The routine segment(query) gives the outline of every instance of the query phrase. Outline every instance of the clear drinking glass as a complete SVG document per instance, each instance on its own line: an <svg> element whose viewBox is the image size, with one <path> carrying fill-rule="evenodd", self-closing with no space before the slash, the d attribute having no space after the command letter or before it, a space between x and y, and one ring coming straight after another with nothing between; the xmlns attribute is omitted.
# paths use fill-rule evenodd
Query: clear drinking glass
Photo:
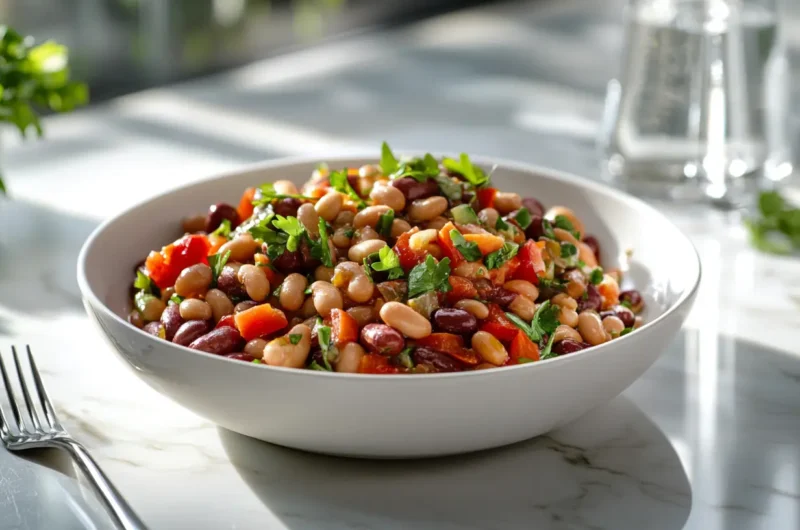
<svg viewBox="0 0 800 530"><path fill-rule="evenodd" d="M630 0L625 11L625 35L622 67L619 77L609 82L601 141L604 174L615 183L639 195L678 199L709 200L721 206L730 207L748 203L765 180L780 180L792 172L788 140L788 70L785 50L779 30L776 0Z"/></svg>

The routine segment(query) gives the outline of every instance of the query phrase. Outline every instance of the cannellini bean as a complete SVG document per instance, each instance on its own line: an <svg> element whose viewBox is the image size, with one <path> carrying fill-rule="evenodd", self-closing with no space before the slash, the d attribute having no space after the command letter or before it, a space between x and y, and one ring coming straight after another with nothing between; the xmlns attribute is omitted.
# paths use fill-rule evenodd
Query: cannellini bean
<svg viewBox="0 0 800 530"><path fill-rule="evenodd" d="M311 331L309 327L302 324L298 324L291 328L288 334L271 341L264 347L263 354L263 360L267 365L295 368L303 368L310 351L311 341ZM300 335L301 337L297 344L292 344L290 335Z"/></svg>
<svg viewBox="0 0 800 530"><path fill-rule="evenodd" d="M424 222L429 221L441 215L447 210L448 202L445 197L438 196L428 197L429 198L415 200L407 208L407 217L413 222Z"/></svg>
<svg viewBox="0 0 800 530"><path fill-rule="evenodd" d="M299 193L297 188L295 184L288 180L278 180L273 183L273 186L276 193L284 195L295 195Z"/></svg>
<svg viewBox="0 0 800 530"><path fill-rule="evenodd" d="M343 300L340 291L330 283L317 281L311 285L313 302L316 310L322 317L328 317L334 308L342 309L343 305Z"/></svg>
<svg viewBox="0 0 800 530"><path fill-rule="evenodd" d="M603 328L612 338L618 336L625 328L625 326L621 319L616 316L606 316L602 321Z"/></svg>
<svg viewBox="0 0 800 530"><path fill-rule="evenodd" d="M506 290L525 296L533 301L537 300L539 293L538 288L532 283L525 280L511 280L504 283L503 286Z"/></svg>
<svg viewBox="0 0 800 530"><path fill-rule="evenodd" d="M415 311L410 307L399 302L387 302L380 308L380 317L387 325L392 327L399 331L408 337L415 339L420 339L429 336L433 330L430 321Z"/></svg>
<svg viewBox="0 0 800 530"><path fill-rule="evenodd" d="M580 333L573 328L569 326L563 325L559 325L556 329L554 335L553 342L559 342L565 339L571 339L577 342L583 342L583 338L581 337Z"/></svg>
<svg viewBox="0 0 800 530"><path fill-rule="evenodd" d="M234 239L222 245L217 253L224 255L227 251L231 252L229 259L232 262L245 262L251 260L256 251L259 247L259 245L248 232L238 236Z"/></svg>
<svg viewBox="0 0 800 530"><path fill-rule="evenodd" d="M207 264L198 263L182 270L175 283L175 293L183 297L196 297L204 295L208 289L213 279L211 268Z"/></svg>
<svg viewBox="0 0 800 530"><path fill-rule="evenodd" d="M327 267L320 265L315 270L314 275L316 280L321 281L325 281L330 283L333 277L334 273L334 268Z"/></svg>
<svg viewBox="0 0 800 530"><path fill-rule="evenodd" d="M455 307L466 311L470 313L478 319L484 319L488 317L489 313L488 307L480 301L468 299L463 299L456 302Z"/></svg>
<svg viewBox="0 0 800 530"><path fill-rule="evenodd" d="M476 262L463 262L454 268L452 272L453 275L465 278L470 278L474 279L481 278L489 279L490 276L486 267L482 263Z"/></svg>
<svg viewBox="0 0 800 530"><path fill-rule="evenodd" d="M202 300L189 298L182 301L179 307L181 318L185 320L209 320L213 315L211 306Z"/></svg>
<svg viewBox="0 0 800 530"><path fill-rule="evenodd" d="M240 267L237 274L238 279L244 286L248 296L255 302L263 302L267 297L270 291L270 284L263 269L254 265L246 264Z"/></svg>
<svg viewBox="0 0 800 530"><path fill-rule="evenodd" d="M499 214L504 215L511 213L512 211L520 209L522 206L522 200L519 194L511 192L497 192L494 199L494 207L498 212Z"/></svg>
<svg viewBox="0 0 800 530"><path fill-rule="evenodd" d="M553 206L546 212L544 217L553 222L557 216L562 216L569 220L575 230L580 233L582 237L585 235L584 225L581 221L571 209L564 206Z"/></svg>
<svg viewBox="0 0 800 530"><path fill-rule="evenodd" d="M524 320L529 321L533 319L536 309L535 303L528 297L520 294L516 296L509 306L509 309L515 314Z"/></svg>
<svg viewBox="0 0 800 530"><path fill-rule="evenodd" d="M391 238L397 238L404 233L409 232L412 228L410 224L406 221L402 219L394 218L391 229Z"/></svg>
<svg viewBox="0 0 800 530"><path fill-rule="evenodd" d="M364 259L373 253L380 251L381 248L388 246L386 242L378 239L365 241L353 246L349 249L348 254L349 259L357 263L362 263Z"/></svg>
<svg viewBox="0 0 800 530"><path fill-rule="evenodd" d="M337 217L341 209L343 202L343 197L338 191L330 191L318 200L314 207L319 216L329 223L334 221Z"/></svg>
<svg viewBox="0 0 800 530"><path fill-rule="evenodd" d="M483 208L478 214L480 221L490 228L494 229L500 216L499 212L493 208Z"/></svg>
<svg viewBox="0 0 800 530"><path fill-rule="evenodd" d="M576 310L578 306L577 301L568 295L564 293L559 293L551 299L552 303L566 309Z"/></svg>
<svg viewBox="0 0 800 530"><path fill-rule="evenodd" d="M320 217L317 213L313 205L309 203L305 203L298 208L297 214L297 218L304 227L308 234L314 237L319 237L319 219Z"/></svg>
<svg viewBox="0 0 800 530"><path fill-rule="evenodd" d="M483 360L497 366L503 365L509 358L507 351L501 342L490 333L483 331L478 331L473 336L471 340L472 347Z"/></svg>
<svg viewBox="0 0 800 530"><path fill-rule="evenodd" d="M431 242L437 241L438 233L436 229L426 229L412 234L409 239L409 247L413 250L425 250Z"/></svg>
<svg viewBox="0 0 800 530"><path fill-rule="evenodd" d="M308 281L304 275L297 273L291 273L286 278L281 286L279 297L280 305L285 309L289 311L295 311L301 308L305 300L305 291Z"/></svg>
<svg viewBox="0 0 800 530"><path fill-rule="evenodd" d="M359 229L363 228L367 226L374 228L377 224L381 215L387 214L392 209L388 206L384 205L373 205L365 208L356 214L353 223L354 228Z"/></svg>
<svg viewBox="0 0 800 530"><path fill-rule="evenodd" d="M593 345L598 345L610 340L603 326L602 322L598 314L592 311L585 311L578 315L578 331L586 342Z"/></svg>
<svg viewBox="0 0 800 530"><path fill-rule="evenodd" d="M579 314L575 310L566 308L567 307L561 307L561 310L559 314L558 319L560 323L567 326L574 327L578 325L578 318Z"/></svg>
<svg viewBox="0 0 800 530"><path fill-rule="evenodd" d="M214 319L217 323L223 317L234 313L234 305L227 295L218 289L211 289L206 294L206 302L210 305Z"/></svg>
<svg viewBox="0 0 800 530"><path fill-rule="evenodd" d="M361 361L365 354L364 348L359 344L355 342L350 342L340 349L339 354L334 367L337 372L346 373L356 373L358 372Z"/></svg>
<svg viewBox="0 0 800 530"><path fill-rule="evenodd" d="M384 205L394 210L396 214L404 210L406 203L405 197L401 191L393 186L385 185L376 185L371 191L370 196L377 205Z"/></svg>
<svg viewBox="0 0 800 530"><path fill-rule="evenodd" d="M248 354L259 359L263 358L263 353L266 346L268 344L266 340L260 338L256 338L249 341L245 346L243 351Z"/></svg>

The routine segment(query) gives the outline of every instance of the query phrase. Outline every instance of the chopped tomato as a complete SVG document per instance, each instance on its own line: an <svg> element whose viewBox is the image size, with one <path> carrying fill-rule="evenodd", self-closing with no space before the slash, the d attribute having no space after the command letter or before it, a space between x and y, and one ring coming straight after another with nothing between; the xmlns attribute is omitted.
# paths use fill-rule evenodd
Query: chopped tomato
<svg viewBox="0 0 800 530"><path fill-rule="evenodd" d="M407 273L414 267L420 263L424 262L426 258L426 253L421 250L415 250L411 249L409 244L410 236L420 230L416 227L408 232L401 234L396 243L393 249L399 258L400 264L403 269Z"/></svg>
<svg viewBox="0 0 800 530"><path fill-rule="evenodd" d="M495 304L489 304L489 314L485 323L481 326L481 330L489 332L497 338L502 341L508 342L513 340L516 336L519 330L505 315L499 305Z"/></svg>
<svg viewBox="0 0 800 530"><path fill-rule="evenodd" d="M159 288L163 289L173 286L180 273L187 267L200 263L208 263L207 256L211 245L205 235L195 234L188 234L175 242L162 248L161 252L150 252L145 264L149 275Z"/></svg>
<svg viewBox="0 0 800 530"><path fill-rule="evenodd" d="M362 357L359 368L359 373L374 374L394 374L399 373L399 369L389 363L389 358L379 354L367 354Z"/></svg>
<svg viewBox="0 0 800 530"><path fill-rule="evenodd" d="M532 361L538 361L540 358L538 345L531 341L527 334L520 330L512 341L509 352L511 363L509 364L518 364L520 359L529 359Z"/></svg>
<svg viewBox="0 0 800 530"><path fill-rule="evenodd" d="M257 338L266 336L287 326L288 322L284 313L280 310L274 308L269 304L261 304L236 314L234 318L236 326L243 338L247 341Z"/></svg>
<svg viewBox="0 0 800 530"><path fill-rule="evenodd" d="M484 188L477 190L477 198L481 209L493 207L494 205L494 200L497 193L497 190L493 188Z"/></svg>
<svg viewBox="0 0 800 530"><path fill-rule="evenodd" d="M521 262L518 256L515 256L503 264L500 268L489 271L490 277L492 281L495 285L502 285L506 281L513 276L520 266Z"/></svg>
<svg viewBox="0 0 800 530"><path fill-rule="evenodd" d="M456 230L455 225L451 222L449 222L439 230L438 241L444 256L450 258L451 263L451 267L454 267L465 261L464 257L461 254L455 247L451 239L450 234L450 230Z"/></svg>
<svg viewBox="0 0 800 530"><path fill-rule="evenodd" d="M466 241L476 243L479 249L484 256L502 248L505 242L505 241L502 237L491 234L462 234Z"/></svg>
<svg viewBox="0 0 800 530"><path fill-rule="evenodd" d="M463 348L464 344L464 340L461 336L449 333L432 333L432 334L421 339L416 339L416 344L420 346L424 346L440 352L447 353L449 350L453 350Z"/></svg>
<svg viewBox="0 0 800 530"><path fill-rule="evenodd" d="M222 317L218 323L217 322L216 328L229 327L236 328L236 325L234 321L234 315L227 315Z"/></svg>
<svg viewBox="0 0 800 530"><path fill-rule="evenodd" d="M448 351L444 353L457 360L467 365L471 366L475 366L480 363L480 359L472 350L464 348L459 348L461 349Z"/></svg>
<svg viewBox="0 0 800 530"><path fill-rule="evenodd" d="M352 316L342 309L334 308L331 312L331 323L333 340L338 348L347 343L358 341L359 327L358 323Z"/></svg>
<svg viewBox="0 0 800 530"><path fill-rule="evenodd" d="M535 285L539 284L539 277L545 274L546 268L542 255L542 247L536 242L532 240L528 240L519 251L520 265L515 274L515 278L529 281Z"/></svg>
<svg viewBox="0 0 800 530"><path fill-rule="evenodd" d="M256 193L256 188L250 187L245 190L240 200L237 210L240 220L243 221L251 217L255 208L252 203Z"/></svg>
<svg viewBox="0 0 800 530"><path fill-rule="evenodd" d="M472 299L477 297L477 290L473 282L468 279L451 275L448 280L452 288L448 293L446 293L448 304L453 305L460 300L465 299Z"/></svg>

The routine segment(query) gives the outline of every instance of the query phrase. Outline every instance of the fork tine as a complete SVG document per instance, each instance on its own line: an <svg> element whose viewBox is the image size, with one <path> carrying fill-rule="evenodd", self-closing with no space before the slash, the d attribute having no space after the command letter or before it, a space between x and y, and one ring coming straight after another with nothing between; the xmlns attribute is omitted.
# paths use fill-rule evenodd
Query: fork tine
<svg viewBox="0 0 800 530"><path fill-rule="evenodd" d="M9 426L18 431L25 431L25 424L21 416L10 382L6 368L4 363L2 354L0 354L0 374L2 377L2 381L12 411L13 417L7 414L2 406L0 406L0 420L2 420L2 430L6 432L10 432Z"/></svg>
<svg viewBox="0 0 800 530"><path fill-rule="evenodd" d="M33 376L38 396L43 408L45 415L51 426L59 430L63 430L43 384L31 350L30 346L26 344L26 347L29 363Z"/></svg>
<svg viewBox="0 0 800 530"><path fill-rule="evenodd" d="M38 432L42 432L42 429L38 413L31 397L26 380L25 373L23 370L16 347L12 345L12 351L14 362L17 371L17 375L22 390L24 402L25 404L32 423L33 429Z"/></svg>

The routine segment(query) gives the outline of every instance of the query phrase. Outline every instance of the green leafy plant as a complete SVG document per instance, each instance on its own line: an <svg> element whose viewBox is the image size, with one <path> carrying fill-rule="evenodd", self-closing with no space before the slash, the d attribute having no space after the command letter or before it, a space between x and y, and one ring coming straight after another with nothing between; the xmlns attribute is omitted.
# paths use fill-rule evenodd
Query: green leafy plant
<svg viewBox="0 0 800 530"><path fill-rule="evenodd" d="M775 254L790 254L800 250L800 210L789 203L778 192L770 191L760 193L758 204L758 214L745 220L750 232L750 240L752 245L763 252Z"/></svg>
<svg viewBox="0 0 800 530"><path fill-rule="evenodd" d="M32 129L38 137L42 137L43 131L39 116L41 111L68 112L87 103L89 95L87 86L83 83L72 81L70 73L68 51L66 47L53 41L47 41L37 45L31 36L23 36L8 26L0 25L0 121L14 124L24 139ZM0 194L4 194L6 189L0 174Z"/></svg>

